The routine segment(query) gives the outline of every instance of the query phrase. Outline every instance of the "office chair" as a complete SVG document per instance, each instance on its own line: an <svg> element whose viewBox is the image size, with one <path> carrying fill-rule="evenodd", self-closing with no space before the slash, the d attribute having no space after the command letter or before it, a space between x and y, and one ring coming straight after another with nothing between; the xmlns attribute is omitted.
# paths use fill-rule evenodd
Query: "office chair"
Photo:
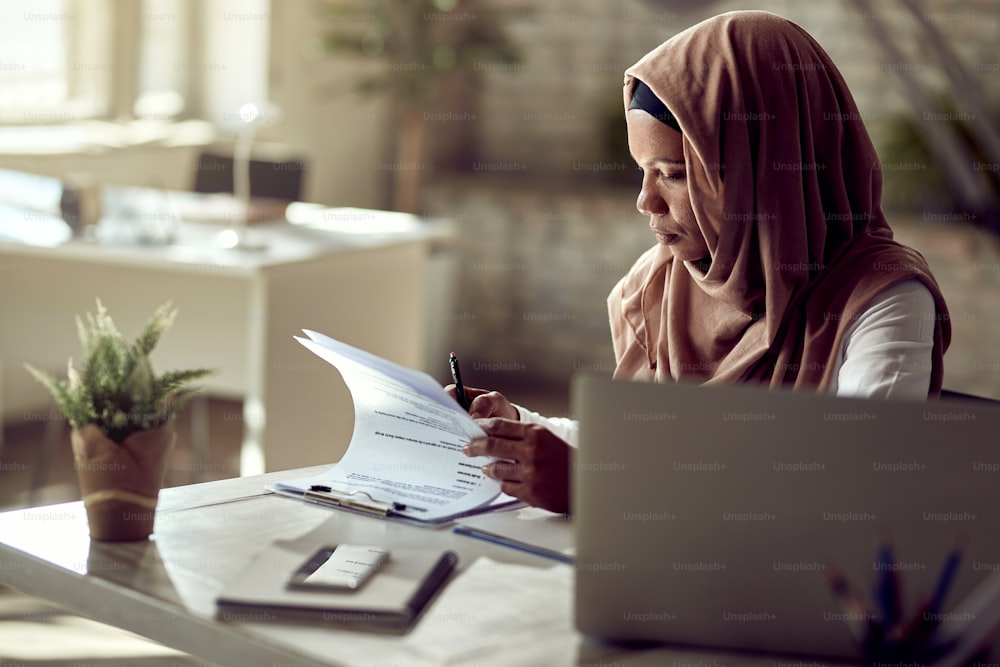
<svg viewBox="0 0 1000 667"><path fill-rule="evenodd" d="M1000 404L1000 400L982 396L946 389L942 389L940 393L940 400L959 400Z"/></svg>

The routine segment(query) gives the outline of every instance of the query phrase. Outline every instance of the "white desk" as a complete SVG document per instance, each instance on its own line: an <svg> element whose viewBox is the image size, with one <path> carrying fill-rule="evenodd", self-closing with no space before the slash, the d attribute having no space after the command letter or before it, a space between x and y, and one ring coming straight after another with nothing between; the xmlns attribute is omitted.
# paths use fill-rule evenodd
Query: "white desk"
<svg viewBox="0 0 1000 667"><path fill-rule="evenodd" d="M262 493L265 481L309 474L309 469L163 489L152 541L108 545L89 541L84 510L80 502L0 513L0 582L63 606L69 610L136 633L223 665L404 665L419 667L441 663L427 657L448 654L452 643L466 647L451 665L539 665L644 666L711 665L772 667L771 657L660 649L639 652L589 641L571 629L572 584L564 586L554 594L560 618L546 619L543 630L526 621L506 635L482 636L482 651L468 650L469 637L438 641L431 647L421 642L419 630L425 622L451 623L452 618L432 619L437 599L408 634L382 634L333 626L323 627L267 622L225 622L216 620L214 598L250 559L276 539L294 538L333 517L336 540L383 545L451 549L459 553L461 570L482 556L531 568L571 567L543 558L440 530L425 529L342 512ZM503 605L503 599L482 599L482 606Z"/></svg>
<svg viewBox="0 0 1000 667"><path fill-rule="evenodd" d="M67 357L81 357L73 316L95 311L95 298L100 297L124 335L133 339L157 306L170 299L180 311L174 326L162 339L152 358L157 371L205 366L220 371L204 383L209 392L244 399L243 413L231 417L244 423L244 439L239 473L247 475L339 460L354 428L351 399L337 372L291 339L303 328L315 329L412 368L424 365L425 277L431 241L442 235L441 228L419 222L387 225L379 233L379 216L369 211L359 220L357 211L342 216L352 224L340 227L377 231L360 234L295 226L284 222L251 225L251 236L269 244L264 251L234 251L213 247L213 238L225 226L180 222L177 243L161 246L112 246L72 239L51 247L0 241L0 357L4 380L0 391L8 417L39 418L38 408L47 404L45 390L22 369L25 362L64 376ZM10 208L0 210L0 225L26 225L40 221Z"/></svg>

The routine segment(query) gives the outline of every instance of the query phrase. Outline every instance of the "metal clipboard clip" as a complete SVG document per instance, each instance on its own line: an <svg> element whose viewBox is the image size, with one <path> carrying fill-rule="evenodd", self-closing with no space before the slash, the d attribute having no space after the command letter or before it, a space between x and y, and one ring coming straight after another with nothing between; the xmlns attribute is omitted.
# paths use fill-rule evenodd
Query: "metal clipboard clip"
<svg viewBox="0 0 1000 667"><path fill-rule="evenodd" d="M383 501L375 498L366 492L361 490L347 491L335 490L328 486L314 485L304 492L304 499L311 500L323 504L347 508L385 517L392 513L406 509L406 505L390 501Z"/></svg>

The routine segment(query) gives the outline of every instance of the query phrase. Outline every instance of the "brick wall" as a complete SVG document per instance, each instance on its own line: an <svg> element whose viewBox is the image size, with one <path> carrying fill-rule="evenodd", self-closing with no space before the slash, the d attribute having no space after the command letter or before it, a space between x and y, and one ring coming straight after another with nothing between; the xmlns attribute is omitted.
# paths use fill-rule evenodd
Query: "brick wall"
<svg viewBox="0 0 1000 667"><path fill-rule="evenodd" d="M753 8L770 10L801 24L828 51L847 81L878 145L884 122L895 112L909 110L896 72L905 67L933 86L944 82L937 57L903 3L874 2L907 57L903 62L892 60L868 33L871 14L858 10L850 0L819 3L785 0L754 2L655 3L638 0L547 0L509 14L505 25L512 40L519 45L525 58L517 67L486 71L478 122L480 161L489 168L537 178L575 180L583 168L622 157L606 151L602 127L617 123L617 132L624 132L621 111L622 72L655 46L694 23L724 11ZM925 13L958 53L973 79L990 98L1000 101L1000 57L995 46L1000 40L1000 2L930 0ZM687 4L700 7L694 11L677 11L668 7ZM486 4L501 7L511 4L505 0L488 0Z"/></svg>
<svg viewBox="0 0 1000 667"><path fill-rule="evenodd" d="M570 188L554 186L533 187L495 177L486 178L450 179L429 186L428 213L453 220L457 230L454 304L441 315L451 322L449 346L470 357L466 374L505 385L532 382L563 385L576 369L612 370L614 362L605 300L612 287L653 240L644 219L635 212L633 190L613 187Z"/></svg>

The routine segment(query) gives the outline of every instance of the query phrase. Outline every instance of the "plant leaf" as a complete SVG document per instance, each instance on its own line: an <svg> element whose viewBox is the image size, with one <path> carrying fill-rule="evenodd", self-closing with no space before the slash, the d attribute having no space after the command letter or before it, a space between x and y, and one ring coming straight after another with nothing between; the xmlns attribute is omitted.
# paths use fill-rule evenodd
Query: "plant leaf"
<svg viewBox="0 0 1000 667"><path fill-rule="evenodd" d="M85 353L82 370L77 373L71 357L67 365L67 380L61 381L26 363L25 368L46 387L73 428L77 429L89 423L96 424L110 439L119 442L136 431L163 426L170 422L179 410L200 391L187 385L215 372L204 368L167 372L157 378L148 356L172 323L178 311L168 301L156 310L133 344L127 344L99 299L97 313L76 318L77 331Z"/></svg>
<svg viewBox="0 0 1000 667"><path fill-rule="evenodd" d="M135 345L137 353L145 356L150 354L157 344L163 333L171 328L178 311L168 301L157 309L136 340Z"/></svg>

